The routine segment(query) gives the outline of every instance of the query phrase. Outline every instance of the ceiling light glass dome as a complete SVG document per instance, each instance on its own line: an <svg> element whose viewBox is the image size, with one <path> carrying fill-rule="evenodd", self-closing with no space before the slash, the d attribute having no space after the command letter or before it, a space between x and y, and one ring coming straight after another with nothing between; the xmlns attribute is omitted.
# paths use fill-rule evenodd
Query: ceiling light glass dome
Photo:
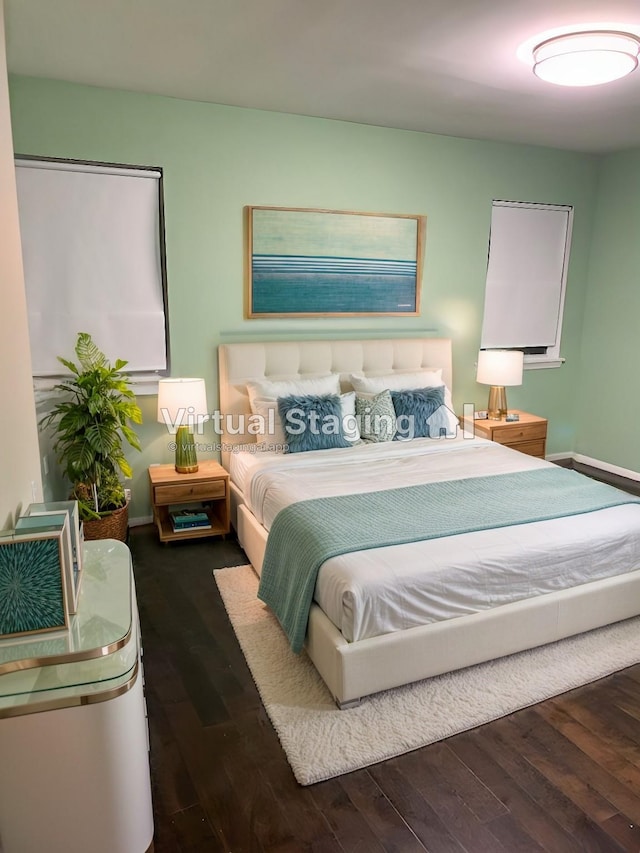
<svg viewBox="0 0 640 853"><path fill-rule="evenodd" d="M638 66L638 55L640 51L640 39L636 36L628 33L601 31L571 33L547 39L533 49L534 64L533 71L540 79L559 85L579 87L597 85L621 78L632 72Z"/></svg>

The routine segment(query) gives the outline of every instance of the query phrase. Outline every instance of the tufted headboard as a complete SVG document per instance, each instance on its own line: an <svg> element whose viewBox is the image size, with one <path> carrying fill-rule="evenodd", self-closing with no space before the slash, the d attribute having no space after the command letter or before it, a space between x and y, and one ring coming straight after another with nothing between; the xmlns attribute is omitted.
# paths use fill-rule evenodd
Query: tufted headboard
<svg viewBox="0 0 640 853"><path fill-rule="evenodd" d="M452 388L452 363L451 340L443 338L419 338L411 339L323 340L224 344L219 346L219 374L220 410L223 416L231 414L236 422L238 415L248 415L250 410L246 384L248 380L261 378L280 379L321 376L330 373L340 373L343 390L351 389L345 377L350 373L362 372L369 377L394 372L406 372L422 368L442 368L444 382ZM254 435L225 433L221 438L223 446L222 463L228 470L230 447L252 443L256 440Z"/></svg>

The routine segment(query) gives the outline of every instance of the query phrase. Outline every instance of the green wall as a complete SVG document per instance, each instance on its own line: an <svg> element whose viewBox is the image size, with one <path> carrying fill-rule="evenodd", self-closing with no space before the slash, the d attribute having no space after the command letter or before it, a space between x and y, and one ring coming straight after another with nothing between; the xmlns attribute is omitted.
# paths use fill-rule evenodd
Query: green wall
<svg viewBox="0 0 640 853"><path fill-rule="evenodd" d="M577 432L576 451L602 461L640 472L640 443L638 431L640 418L640 150L607 155L601 163L589 270L577 400Z"/></svg>
<svg viewBox="0 0 640 853"><path fill-rule="evenodd" d="M280 337L440 334L454 341L455 406L470 402L486 407L487 389L475 383L474 366L480 339L491 205L494 198L575 205L575 216L562 349L566 364L561 368L526 372L523 387L509 390L509 403L550 418L548 453L572 450L575 443L574 393L578 381L581 334L598 165L595 157L557 150L455 138L80 86L41 79L16 77L10 80L14 144L17 153L162 166L164 170L169 304L173 375L204 375L211 409L217 402L216 349L219 342ZM421 318L291 320L243 320L243 207L249 204L427 214L427 230ZM170 461L166 435L155 421L155 397L141 400L146 423L140 431L144 452L135 459L132 517L148 515L146 468L150 462Z"/></svg>

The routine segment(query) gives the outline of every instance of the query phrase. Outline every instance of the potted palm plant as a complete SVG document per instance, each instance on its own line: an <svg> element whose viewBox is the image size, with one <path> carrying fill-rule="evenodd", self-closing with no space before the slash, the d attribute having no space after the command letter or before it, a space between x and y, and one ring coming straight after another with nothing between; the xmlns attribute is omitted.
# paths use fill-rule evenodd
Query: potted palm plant
<svg viewBox="0 0 640 853"><path fill-rule="evenodd" d="M140 451L138 436L128 423L142 423L141 412L135 401L128 378L122 371L127 362L119 359L112 366L88 333L79 333L75 347L78 365L61 357L57 358L72 374L54 387L62 396L40 423L42 427L53 426L56 432L54 447L59 462L72 487L70 498L78 500L80 517L84 522L85 539L113 538L126 540L128 526L128 508L122 477L130 477L133 471L124 454L125 443Z"/></svg>

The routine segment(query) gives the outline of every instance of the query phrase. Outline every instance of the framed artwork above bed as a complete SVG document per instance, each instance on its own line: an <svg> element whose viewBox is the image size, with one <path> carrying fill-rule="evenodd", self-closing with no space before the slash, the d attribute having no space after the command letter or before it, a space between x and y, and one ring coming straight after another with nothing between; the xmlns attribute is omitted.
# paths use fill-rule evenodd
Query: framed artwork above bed
<svg viewBox="0 0 640 853"><path fill-rule="evenodd" d="M248 206L245 210L247 299L247 318L379 316L418 316L420 312L420 292L426 223L426 217L419 215L399 215L313 209L280 208Z"/></svg>

